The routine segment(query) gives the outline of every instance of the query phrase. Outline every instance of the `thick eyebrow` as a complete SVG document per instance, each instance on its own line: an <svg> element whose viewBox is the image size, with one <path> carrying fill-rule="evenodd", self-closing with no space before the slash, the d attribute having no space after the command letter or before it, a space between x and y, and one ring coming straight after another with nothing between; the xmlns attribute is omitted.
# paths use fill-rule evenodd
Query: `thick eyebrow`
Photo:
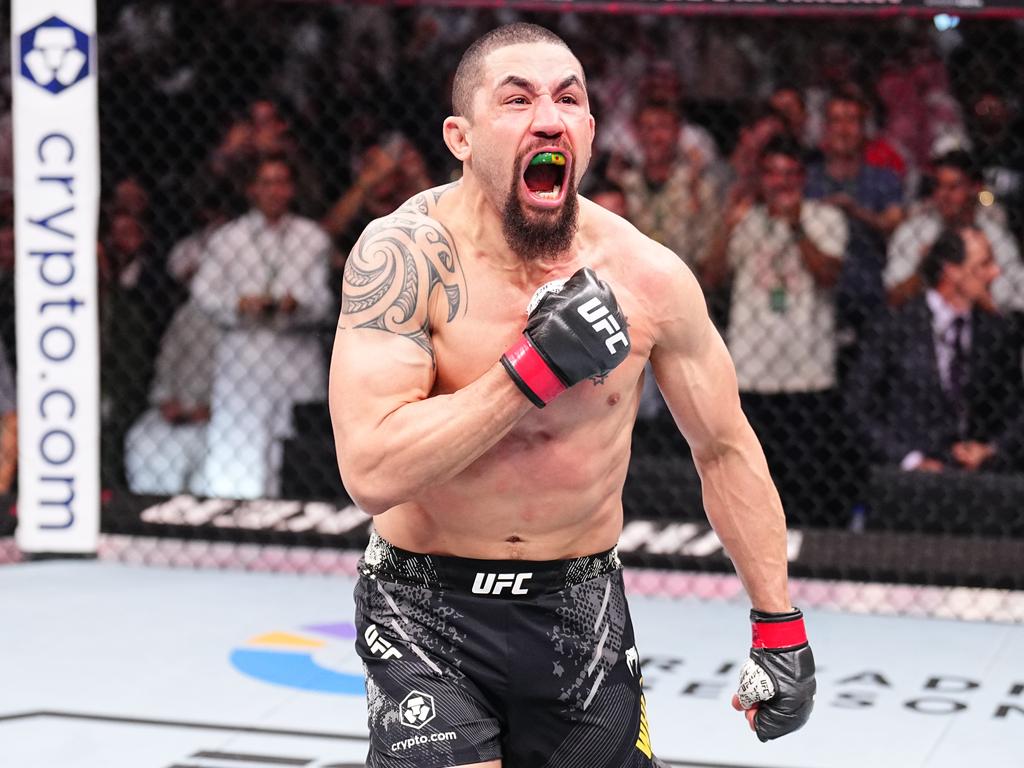
<svg viewBox="0 0 1024 768"><path fill-rule="evenodd" d="M579 78L574 74L572 74L567 77L556 87L555 92L557 93L565 90L574 85L578 87L582 90L586 90Z"/></svg>
<svg viewBox="0 0 1024 768"><path fill-rule="evenodd" d="M514 75L507 75L498 85L498 89L511 85L529 92L534 95L536 91L534 84L524 78ZM582 83L576 74L570 74L556 86L553 93L558 93L563 91L574 85L583 89Z"/></svg>
<svg viewBox="0 0 1024 768"><path fill-rule="evenodd" d="M531 93L536 93L536 89L532 83L524 78L514 75L507 75L498 85L498 90L508 85L512 85L518 88L529 91Z"/></svg>

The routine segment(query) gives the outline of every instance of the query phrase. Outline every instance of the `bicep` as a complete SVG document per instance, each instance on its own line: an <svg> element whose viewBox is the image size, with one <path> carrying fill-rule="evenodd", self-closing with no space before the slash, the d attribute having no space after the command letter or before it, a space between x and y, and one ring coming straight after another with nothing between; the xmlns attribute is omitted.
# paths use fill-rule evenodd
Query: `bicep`
<svg viewBox="0 0 1024 768"><path fill-rule="evenodd" d="M332 356L330 394L332 414L339 443L352 439L368 439L390 414L407 404L427 398L433 386L436 371L431 335L431 306L439 292L449 304L441 322L452 320L459 310L459 297L465 295L465 280L458 260L444 227L425 217L393 217L370 225L348 256L342 280L341 312ZM448 246L439 251L438 242Z"/></svg>
<svg viewBox="0 0 1024 768"><path fill-rule="evenodd" d="M430 355L400 334L388 333L372 328L346 328L339 326L332 353L329 395L331 413L340 456L348 445L372 440L374 431L380 427L389 415L406 404L425 399L433 386L434 369Z"/></svg>

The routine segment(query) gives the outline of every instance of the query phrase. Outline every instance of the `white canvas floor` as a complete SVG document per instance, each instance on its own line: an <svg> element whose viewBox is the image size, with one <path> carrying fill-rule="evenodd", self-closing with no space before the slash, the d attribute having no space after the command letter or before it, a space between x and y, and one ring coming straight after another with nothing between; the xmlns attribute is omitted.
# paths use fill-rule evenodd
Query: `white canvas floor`
<svg viewBox="0 0 1024 768"><path fill-rule="evenodd" d="M58 561L0 566L0 766L6 768L264 768L275 765L338 768L362 766L366 748L360 668L352 646L352 580L348 577L151 568L100 562ZM807 621L819 667L819 692L814 715L805 730L769 745L760 744L728 702L750 638L744 606L737 603L633 596L631 606L644 668L652 741L656 754L674 765L725 768L959 768L966 764L998 768L1024 766L1018 742L1024 723L1024 626L808 611Z"/></svg>

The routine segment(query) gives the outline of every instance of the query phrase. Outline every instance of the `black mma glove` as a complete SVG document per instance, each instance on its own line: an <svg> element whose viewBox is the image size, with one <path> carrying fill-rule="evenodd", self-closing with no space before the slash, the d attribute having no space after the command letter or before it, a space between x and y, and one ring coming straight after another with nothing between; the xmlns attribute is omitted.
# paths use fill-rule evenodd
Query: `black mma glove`
<svg viewBox="0 0 1024 768"><path fill-rule="evenodd" d="M621 363L628 355L630 344L626 321L609 286L598 278L591 268L581 268L566 281L554 281L539 288L528 306L528 321L522 337L503 354L501 361L507 372L523 393L538 407L542 407L573 385L586 378L605 375Z"/></svg>
<svg viewBox="0 0 1024 768"><path fill-rule="evenodd" d="M758 708L754 721L757 736L763 742L785 735L802 727L810 716L816 687L814 658L807 641L802 612L795 609L787 613L767 613L755 610L750 612L753 634L750 656L741 669L739 690L737 694L742 709L749 709L756 704Z"/></svg>

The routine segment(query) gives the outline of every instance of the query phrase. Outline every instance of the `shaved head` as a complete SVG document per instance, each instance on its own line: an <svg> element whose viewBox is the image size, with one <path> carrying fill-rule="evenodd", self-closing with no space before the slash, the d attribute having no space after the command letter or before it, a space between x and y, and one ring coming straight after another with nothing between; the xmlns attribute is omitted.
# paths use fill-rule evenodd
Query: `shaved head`
<svg viewBox="0 0 1024 768"><path fill-rule="evenodd" d="M543 27L526 23L514 23L497 28L478 38L466 51L461 59L455 74L452 91L452 104L454 115L471 118L473 97L483 75L484 61L490 53L498 49L513 45L536 43L547 43L559 46L571 53L571 49L558 35Z"/></svg>

